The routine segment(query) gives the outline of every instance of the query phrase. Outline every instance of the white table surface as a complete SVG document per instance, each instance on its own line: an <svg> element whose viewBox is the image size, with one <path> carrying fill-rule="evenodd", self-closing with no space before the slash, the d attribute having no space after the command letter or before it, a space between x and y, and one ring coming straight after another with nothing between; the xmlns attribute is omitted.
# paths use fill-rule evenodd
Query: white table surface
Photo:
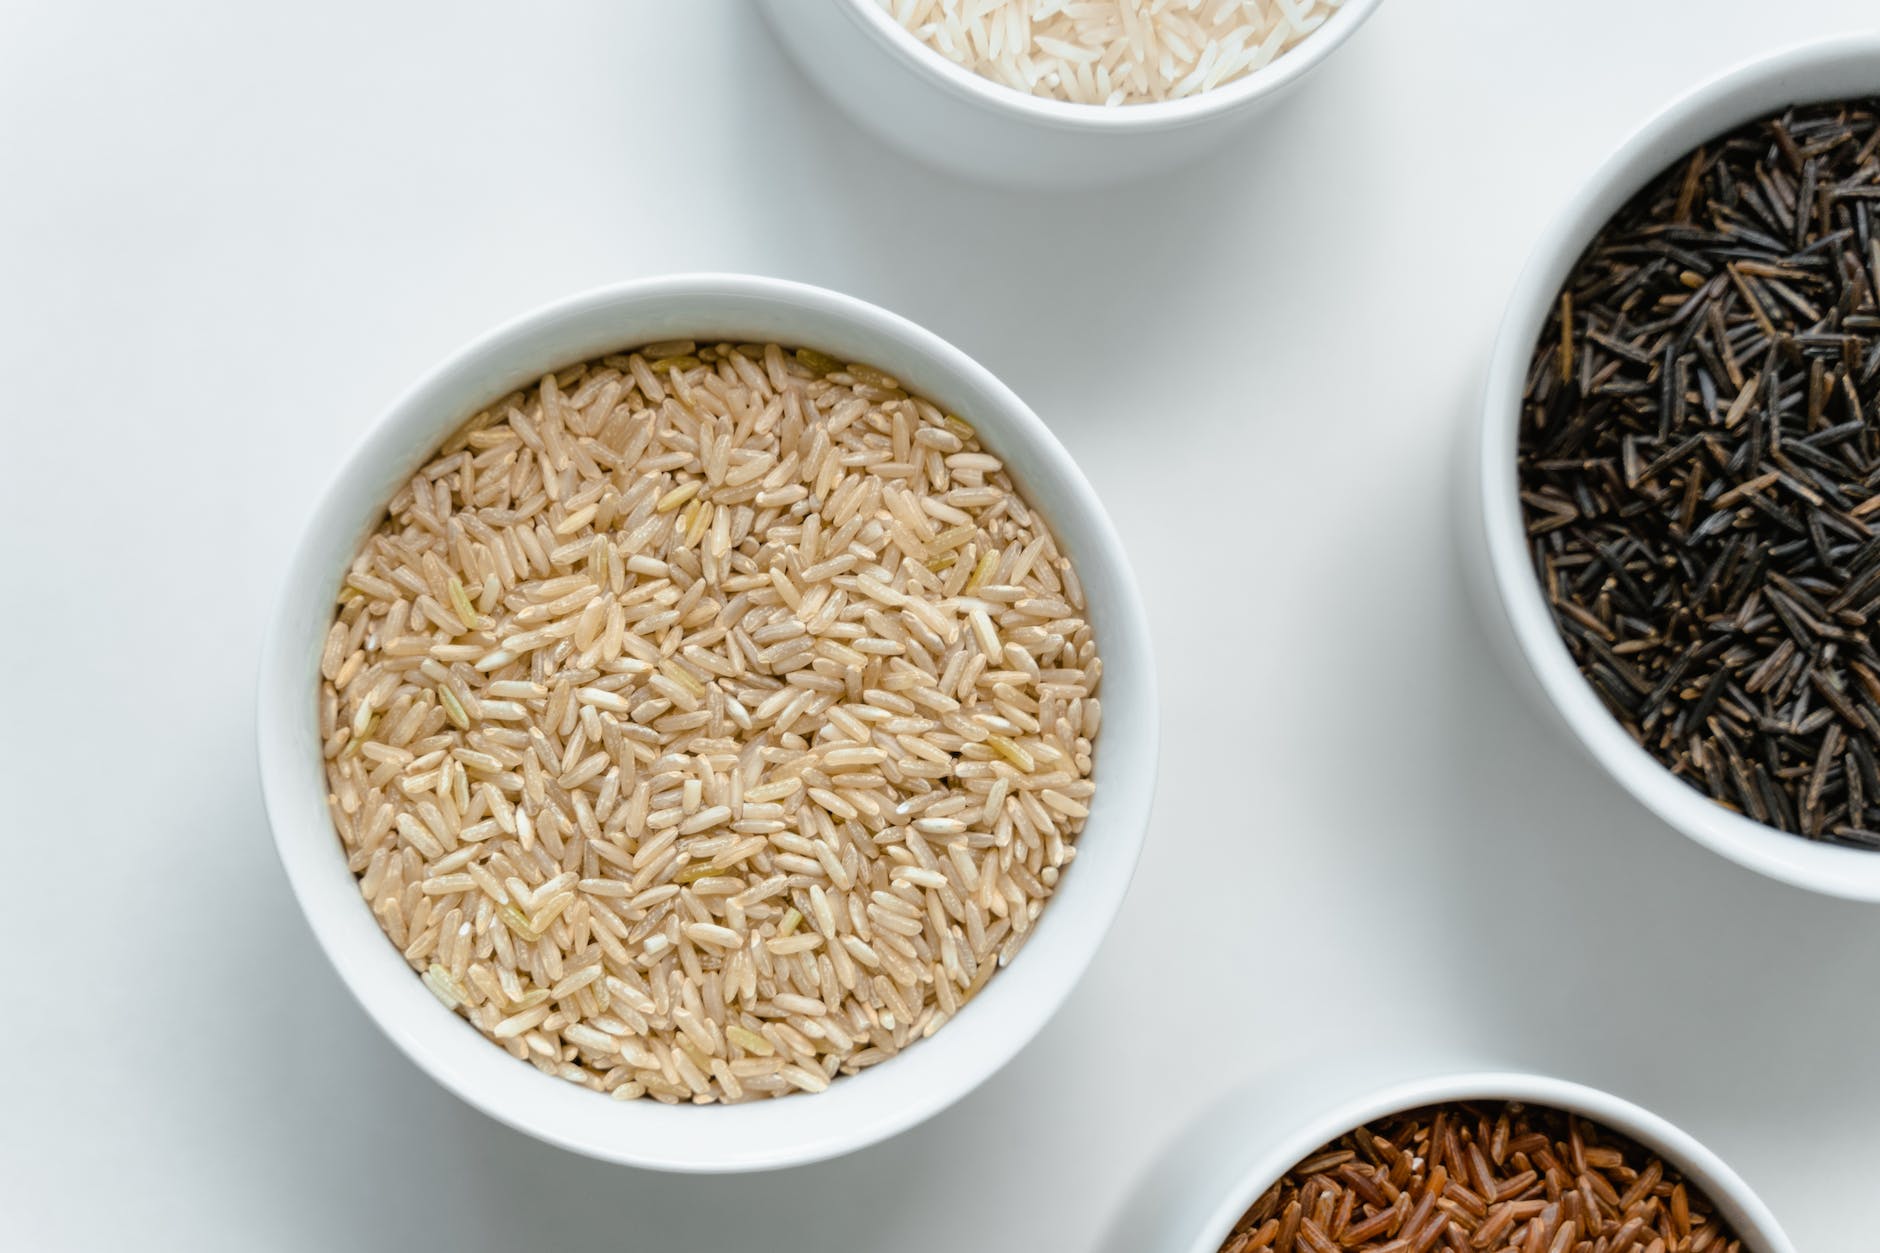
<svg viewBox="0 0 1880 1253"><path fill-rule="evenodd" d="M1501 1061L1610 1087L1685 1125L1758 1187L1805 1253L1833 1253L1869 1242L1880 1159L1880 912L1765 882L1663 829L1570 749L1498 672L1463 599L1447 511L1459 488L1450 458L1512 278L1543 218L1622 135L1691 82L1775 44L1876 23L1870 0L1394 0L1255 134L1179 177L1090 196L1007 192L944 179L859 133L813 92L740 2L93 4L16 0L0 8L0 603L4 995L0 995L0 1246L21 1250L122 1247L1085 1251L1158 1147L1228 1087L1329 1050ZM952 339L1006 379L1053 425L1105 498L1137 563L1160 650L1166 745L1156 817L1133 893L1086 980L1040 1039L972 1098L887 1145L818 1167L740 1179L669 1178L586 1162L495 1125L437 1088L376 1033L315 949L270 848L252 757L252 677L281 559L340 458L406 382L470 336L535 304L605 280L687 269L744 269L818 282L886 304Z"/></svg>

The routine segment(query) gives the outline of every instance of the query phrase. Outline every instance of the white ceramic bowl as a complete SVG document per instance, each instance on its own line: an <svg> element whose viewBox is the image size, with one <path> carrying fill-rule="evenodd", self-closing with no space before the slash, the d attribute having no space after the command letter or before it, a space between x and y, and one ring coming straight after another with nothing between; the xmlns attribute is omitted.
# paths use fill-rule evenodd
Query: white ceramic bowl
<svg viewBox="0 0 1880 1253"><path fill-rule="evenodd" d="M1578 1113L1657 1152L1708 1198L1743 1240L1747 1253L1793 1253L1793 1246L1769 1210L1738 1175L1707 1148L1665 1119L1607 1092L1554 1078L1522 1072L1474 1071L1414 1078L1369 1091L1365 1096L1326 1107L1321 1082L1280 1082L1235 1094L1178 1137L1128 1199L1102 1243L1102 1253L1216 1253L1246 1210L1276 1180L1319 1147L1374 1119L1426 1105L1461 1100L1516 1100Z"/></svg>
<svg viewBox="0 0 1880 1253"><path fill-rule="evenodd" d="M264 795L279 854L301 907L331 962L372 1019L421 1068L472 1105L519 1130L593 1157L657 1169L720 1172L773 1168L831 1157L891 1136L960 1098L1010 1060L1060 1005L1090 960L1122 900L1146 831L1157 756L1157 712L1147 622L1123 548L1094 492L1050 431L1012 392L959 350L910 322L867 303L814 287L755 277L702 274L604 287L528 314L469 345L427 375L382 417L320 501L292 563L259 675L258 744ZM1049 522L1080 570L1104 664L1105 726L1095 745L1097 790L1077 857L1020 956L934 1037L823 1092L741 1105L700 1107L614 1101L515 1061L438 1002L407 965L364 904L325 810L326 788L316 721L317 662L335 591L348 563L396 489L462 421L492 401L549 371L628 345L682 337L739 342L777 340L876 365L972 424Z"/></svg>
<svg viewBox="0 0 1880 1253"><path fill-rule="evenodd" d="M758 0L779 38L814 82L861 126L919 159L967 176L1023 185L1079 185L1113 181L1166 171L1203 153L1225 139L1335 50L1378 6L1381 0L1345 0L1339 11L1297 45L1260 70L1197 96L1174 101L1106 108L1034 97L975 74L924 45L872 0Z"/></svg>
<svg viewBox="0 0 1880 1253"><path fill-rule="evenodd" d="M1491 357L1474 460L1476 515L1465 522L1465 545L1478 550L1467 564L1478 578L1486 571L1483 601L1491 629L1516 659L1514 664L1598 762L1637 799L1685 835L1743 865L1785 882L1831 895L1880 901L1880 853L1821 844L1769 827L1720 806L1661 767L1610 715L1579 671L1556 628L1528 554L1518 490L1516 460L1520 408L1529 362L1540 331L1575 261L1600 228L1640 187L1698 144L1789 104L1880 93L1880 37L1835 38L1776 53L1721 75L1679 99L1620 145L1544 232L1516 284Z"/></svg>

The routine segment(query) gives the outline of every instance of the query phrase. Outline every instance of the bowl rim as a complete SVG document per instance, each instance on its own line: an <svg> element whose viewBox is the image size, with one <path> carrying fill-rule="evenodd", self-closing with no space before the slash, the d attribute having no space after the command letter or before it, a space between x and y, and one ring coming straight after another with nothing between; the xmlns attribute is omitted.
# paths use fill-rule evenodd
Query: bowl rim
<svg viewBox="0 0 1880 1253"><path fill-rule="evenodd" d="M1480 408L1476 471L1482 527L1499 608L1547 701L1594 759L1639 802L1684 835L1744 867L1793 886L1852 900L1880 901L1880 853L1820 843L1770 827L1720 805L1672 775L1619 725L1581 674L1552 619L1528 556L1515 467L1521 399L1535 341L1563 281L1587 244L1622 203L1679 155L1723 132L1790 103L1842 98L1850 92L1815 89L1810 79L1825 68L1868 81L1880 93L1880 35L1849 34L1801 43L1737 63L1702 81L1650 116L1607 156L1539 233L1507 301L1491 356Z"/></svg>
<svg viewBox="0 0 1880 1253"><path fill-rule="evenodd" d="M1425 1106L1460 1101L1514 1101L1557 1108L1580 1115L1652 1149L1692 1181L1729 1220L1752 1253L1794 1253L1793 1244L1761 1197L1717 1154L1674 1123L1636 1103L1596 1087L1535 1072L1507 1070L1470 1070L1431 1074L1392 1082L1331 1106L1298 1125L1253 1156L1209 1211L1185 1253L1217 1253L1238 1219L1267 1188L1309 1154L1351 1130L1384 1116Z"/></svg>
<svg viewBox="0 0 1880 1253"><path fill-rule="evenodd" d="M730 1173L809 1164L883 1140L939 1112L989 1079L1035 1036L1077 985L1119 911L1146 838L1157 772L1159 717L1147 613L1124 547L1097 493L1044 422L987 369L935 333L872 303L808 284L744 274L687 273L608 284L542 305L476 337L429 369L371 423L317 496L288 565L260 657L256 702L258 766L272 841L296 901L328 961L367 1016L417 1067L472 1107L537 1139L598 1159L644 1168L689 1173ZM1031 966L1020 955L936 1036L815 1096L696 1108L645 1101L617 1102L513 1060L435 999L364 906L323 806L303 805L311 787L326 795L311 693L302 684L316 676L301 635L323 636L329 609L309 628L303 585L327 604L328 553L356 551L356 541L384 505L348 503L365 472L418 441L428 451L475 410L442 401L450 392L477 388L488 403L512 388L491 386L493 364L536 343L529 367L537 374L595 354L541 347L556 336L598 335L610 319L625 323L618 343L632 343L642 325L674 302L704 302L712 311L692 314L701 339L740 319L791 315L883 344L881 369L931 371L977 401L972 416L993 449L1029 459L1033 470L1020 479L1062 497L1050 516L1054 531L1084 569L1094 610L1099 580L1112 590L1102 602L1106 683L1118 683L1135 715L1098 737L1099 768L1114 777L1106 819L1096 804L1079 846L1083 880L1070 868L1058 895L1076 894L1077 908L1045 909L1024 951L1040 950ZM812 1117L803 1110L844 1091L860 1092ZM969 1018L979 1049L967 1051Z"/></svg>
<svg viewBox="0 0 1880 1253"><path fill-rule="evenodd" d="M1277 92L1327 58L1379 7L1383 0L1343 0L1337 11L1296 45L1260 69L1196 95L1173 100L1115 106L1064 101L1028 94L973 72L928 47L892 17L877 0L835 0L852 20L910 69L954 95L984 109L1009 114L1056 129L1117 134L1159 131L1193 124Z"/></svg>

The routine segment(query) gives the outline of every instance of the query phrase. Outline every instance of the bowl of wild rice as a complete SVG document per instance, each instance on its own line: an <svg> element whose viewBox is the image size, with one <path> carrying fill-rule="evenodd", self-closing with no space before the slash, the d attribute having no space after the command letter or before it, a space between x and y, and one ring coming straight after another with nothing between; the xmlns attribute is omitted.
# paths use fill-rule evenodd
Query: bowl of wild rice
<svg viewBox="0 0 1880 1253"><path fill-rule="evenodd" d="M1848 898L1880 900L1880 536L1880 67L1880 40L1862 36L1818 43L1759 59L1687 94L1626 141L1544 233L1512 295L1490 366L1474 469L1480 510L1465 538L1480 549L1489 619L1522 674L1611 776L1673 827L1743 865L1792 884Z"/></svg>
<svg viewBox="0 0 1880 1253"><path fill-rule="evenodd" d="M1010 1059L1069 993L1120 904L1145 831L1156 757L1156 711L1145 617L1119 542L1091 488L1043 422L983 369L939 338L879 308L813 287L743 276L687 276L608 287L530 314L460 351L392 407L323 498L294 561L260 676L259 735L265 797L281 858L317 938L369 1015L430 1075L490 1115L548 1141L606 1160L685 1172L760 1169L817 1160L882 1139L954 1101Z"/></svg>
<svg viewBox="0 0 1880 1253"><path fill-rule="evenodd" d="M1403 1081L1330 1109L1313 1104L1323 1087L1312 1082L1247 1092L1223 1104L1183 1134L1127 1201L1102 1246L1109 1253L1400 1253L1445 1249L1493 1253L1792 1253L1793 1246L1770 1211L1741 1178L1709 1149L1658 1115L1605 1091L1549 1077L1525 1073L1471 1072Z"/></svg>
<svg viewBox="0 0 1880 1253"><path fill-rule="evenodd" d="M806 72L859 125L925 161L968 176L1026 185L1091 184L1163 172L1212 148L1261 111L1340 46L1377 7L1380 0L1108 0L1069 5L1040 0L759 0L776 34Z"/></svg>

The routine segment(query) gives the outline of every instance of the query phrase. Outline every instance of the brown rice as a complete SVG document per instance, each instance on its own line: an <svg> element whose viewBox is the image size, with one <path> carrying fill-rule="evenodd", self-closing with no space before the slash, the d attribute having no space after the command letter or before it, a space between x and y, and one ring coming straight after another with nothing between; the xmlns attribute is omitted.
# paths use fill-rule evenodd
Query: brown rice
<svg viewBox="0 0 1880 1253"><path fill-rule="evenodd" d="M518 1059L616 1097L707 1103L819 1090L934 1033L1011 958L1035 926L1089 813L1101 669L1075 569L973 430L876 370L774 345L663 343L561 370L475 416L400 491L344 578L322 659L319 710L334 824L379 924L437 998Z"/></svg>

